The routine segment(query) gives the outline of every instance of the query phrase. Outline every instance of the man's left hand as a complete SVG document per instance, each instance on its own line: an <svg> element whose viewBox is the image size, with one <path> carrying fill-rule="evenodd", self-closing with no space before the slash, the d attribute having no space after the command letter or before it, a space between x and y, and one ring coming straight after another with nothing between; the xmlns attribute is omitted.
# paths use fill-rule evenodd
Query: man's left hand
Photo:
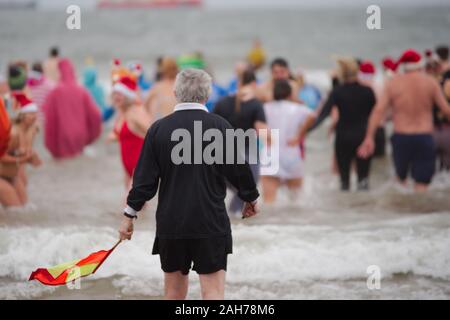
<svg viewBox="0 0 450 320"><path fill-rule="evenodd" d="M255 200L253 203L245 202L242 214L242 219L251 217L259 213L259 210L257 206L257 202Z"/></svg>
<svg viewBox="0 0 450 320"><path fill-rule="evenodd" d="M131 240L134 229L134 224L133 220L135 219L129 218L124 216L122 220L122 222L119 229L119 235L121 240Z"/></svg>

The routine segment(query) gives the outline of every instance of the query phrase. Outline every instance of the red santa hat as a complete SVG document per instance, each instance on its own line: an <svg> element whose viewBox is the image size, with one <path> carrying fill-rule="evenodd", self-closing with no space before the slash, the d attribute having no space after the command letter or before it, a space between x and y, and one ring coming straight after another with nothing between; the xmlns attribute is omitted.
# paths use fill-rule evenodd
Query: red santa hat
<svg viewBox="0 0 450 320"><path fill-rule="evenodd" d="M38 112L38 108L36 104L29 99L23 92L12 92L12 96L14 97L18 104L20 109L19 110L20 113L27 113Z"/></svg>
<svg viewBox="0 0 450 320"><path fill-rule="evenodd" d="M386 57L382 60L382 64L385 70L389 70L393 72L397 71L396 70L398 65L396 63L391 57Z"/></svg>
<svg viewBox="0 0 450 320"><path fill-rule="evenodd" d="M405 71L410 71L418 69L423 68L425 65L424 61L421 56L418 52L412 49L407 49L402 55L399 59L397 63L397 65L402 65Z"/></svg>
<svg viewBox="0 0 450 320"><path fill-rule="evenodd" d="M118 92L126 96L131 99L136 99L137 97L137 85L135 80L130 77L124 76L119 79L113 86L113 92Z"/></svg>
<svg viewBox="0 0 450 320"><path fill-rule="evenodd" d="M371 61L367 60L362 62L361 61L359 68L359 72L358 77L362 80L372 80L375 75L376 71L376 69L374 65Z"/></svg>

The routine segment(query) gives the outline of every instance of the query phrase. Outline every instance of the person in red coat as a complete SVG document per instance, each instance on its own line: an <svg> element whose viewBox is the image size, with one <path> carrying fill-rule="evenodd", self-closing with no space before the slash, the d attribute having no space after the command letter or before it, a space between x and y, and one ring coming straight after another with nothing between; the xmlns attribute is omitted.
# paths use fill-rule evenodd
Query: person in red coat
<svg viewBox="0 0 450 320"><path fill-rule="evenodd" d="M60 82L48 95L42 108L45 119L45 145L48 149L54 158L61 159L74 157L82 153L84 148L95 141L99 136L101 132L101 115L96 105L88 91L83 87L77 83L73 66L69 59L61 59L58 64L60 75Z"/></svg>

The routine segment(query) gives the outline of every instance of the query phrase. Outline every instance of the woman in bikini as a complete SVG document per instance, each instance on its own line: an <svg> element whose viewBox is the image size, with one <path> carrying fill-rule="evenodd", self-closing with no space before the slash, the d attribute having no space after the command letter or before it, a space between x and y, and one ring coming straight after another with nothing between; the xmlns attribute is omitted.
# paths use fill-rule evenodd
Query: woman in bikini
<svg viewBox="0 0 450 320"><path fill-rule="evenodd" d="M119 112L119 117L115 124L114 133L120 145L122 162L125 170L125 179L126 189L130 188L134 170L137 164L146 133L151 124L152 119L143 106L136 103L137 99L137 86L136 81L128 77L122 77L113 87L112 97L114 105Z"/></svg>
<svg viewBox="0 0 450 320"><path fill-rule="evenodd" d="M36 152L33 148L33 142L35 137L38 132L38 127L36 123L38 107L22 93L16 93L14 96L19 113L12 126L11 131L11 135L8 148L6 152L0 159L0 203L6 207L16 207L23 206L28 202L27 189L28 179L25 170L25 165L29 164L36 167L43 163Z"/></svg>

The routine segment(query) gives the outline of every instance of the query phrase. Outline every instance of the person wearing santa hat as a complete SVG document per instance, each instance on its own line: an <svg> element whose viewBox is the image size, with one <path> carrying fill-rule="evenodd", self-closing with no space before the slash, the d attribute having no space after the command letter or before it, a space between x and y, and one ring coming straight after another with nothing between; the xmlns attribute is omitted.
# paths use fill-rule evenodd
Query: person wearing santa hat
<svg viewBox="0 0 450 320"><path fill-rule="evenodd" d="M119 112L119 118L115 124L114 133L120 145L122 162L125 170L125 181L127 190L131 185L132 177L141 151L146 133L151 124L152 120L150 116L142 105L137 103L138 99L136 79L126 76L122 77L113 85L112 96L113 103Z"/></svg>
<svg viewBox="0 0 450 320"><path fill-rule="evenodd" d="M376 70L375 66L372 61L366 60L365 61L361 61L359 65L358 79L360 82L369 86L372 86L375 78Z"/></svg>
<svg viewBox="0 0 450 320"><path fill-rule="evenodd" d="M391 139L393 150L393 160L398 179L404 186L410 173L415 183L415 190L419 193L427 190L435 171L435 143L433 137L433 107L435 103L446 117L450 119L450 107L445 98L437 81L424 72L424 59L417 51L410 49L404 52L397 62L403 72L396 75L386 83L383 93L371 115L365 139L358 149L359 156L367 158L373 153L375 148L374 137L376 129L385 115L388 108L392 108L392 116L394 127L394 133Z"/></svg>
<svg viewBox="0 0 450 320"><path fill-rule="evenodd" d="M383 68L383 70L385 78L390 78L396 73L398 65L396 63L391 57L386 57L381 61Z"/></svg>
<svg viewBox="0 0 450 320"><path fill-rule="evenodd" d="M42 162L38 154L33 148L33 142L38 130L36 122L38 109L37 105L32 101L22 92L12 92L14 107L17 110L18 114L12 125L10 139L7 151L0 159L0 201L5 207L16 206L24 206L27 202L27 188L28 180L25 169L25 164L30 164L35 167L40 166Z"/></svg>

